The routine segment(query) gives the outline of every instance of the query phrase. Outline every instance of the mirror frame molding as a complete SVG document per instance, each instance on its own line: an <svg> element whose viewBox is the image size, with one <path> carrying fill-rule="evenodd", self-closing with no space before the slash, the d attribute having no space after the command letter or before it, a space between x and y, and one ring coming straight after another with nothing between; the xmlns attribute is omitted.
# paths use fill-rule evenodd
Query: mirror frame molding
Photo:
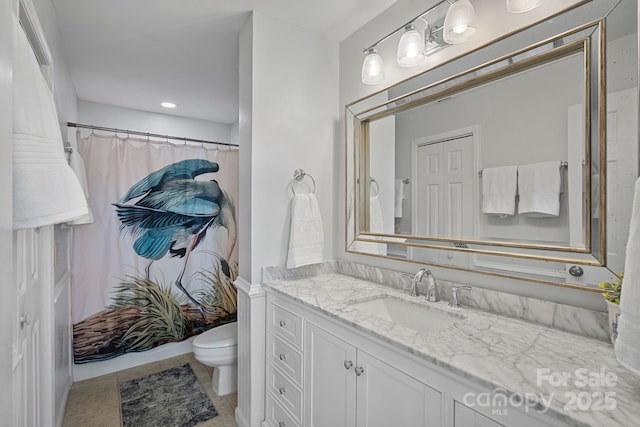
<svg viewBox="0 0 640 427"><path fill-rule="evenodd" d="M606 263L606 80L605 60L606 40L605 17L603 17L488 61L373 106L363 106L381 94L407 81L432 71L428 70L369 96L345 105L345 126L347 150L346 169L346 211L345 252L354 253L414 263L425 263L420 260L368 253L349 248L356 241L380 244L387 244L534 260L605 267ZM496 241L367 232L369 186L358 186L359 182L368 181L369 171L368 157L369 121L437 100L522 71L531 66L538 66L578 52L584 52L585 76L584 88L585 98L584 131L585 149L584 196L585 246L580 247L501 241ZM598 287L554 281L546 279L428 262L432 265L457 270L468 271L584 290L599 292ZM597 236L592 235L591 175L590 171L594 160L598 162L597 166L601 177L598 190L600 215ZM577 39L544 52L525 57L514 63L474 76L481 70L565 38L576 35ZM501 248L519 248L529 250L521 253L497 250ZM535 252L540 250L555 251L553 255ZM398 239L411 239L419 242L399 242ZM349 152L354 156L351 160L353 167L349 167ZM447 88L445 84L463 80ZM355 197L350 204L349 193ZM593 255L594 246L598 249L598 253ZM584 257L572 257L568 254L580 255ZM593 152L594 141L598 151ZM597 43L591 42L595 34ZM354 218L351 231L350 218ZM468 244L480 247L469 248ZM593 244L597 237L597 247ZM484 249L485 246L498 247ZM353 237L350 241L350 231Z"/></svg>

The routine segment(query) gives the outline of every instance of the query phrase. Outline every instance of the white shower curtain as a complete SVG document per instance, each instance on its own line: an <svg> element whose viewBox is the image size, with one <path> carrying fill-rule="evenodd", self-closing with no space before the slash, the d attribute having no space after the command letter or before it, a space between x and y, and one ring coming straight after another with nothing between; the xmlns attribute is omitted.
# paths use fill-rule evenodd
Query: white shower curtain
<svg viewBox="0 0 640 427"><path fill-rule="evenodd" d="M85 163L87 175L87 183L91 193L90 206L96 222L74 227L71 277L72 287L72 316L75 329L90 317L111 313L117 288L123 282L130 282L135 278L147 278L164 287L174 294L183 306L191 302L174 284L182 268L186 265L182 283L191 295L198 295L198 290L211 285L203 277L202 272L216 272L228 280L233 280L237 271L237 230L227 214L226 227L211 225L190 256L182 257L177 253L165 251L165 255L153 262L138 253L133 244L140 235L124 226L118 215L115 204L130 204L141 197L134 197L127 203L122 197L132 191L132 186L155 172L189 159L201 159L198 164L210 164L203 159L218 165L217 172L195 173L193 179L199 181L217 180L220 190L226 193L236 218L235 205L238 199L238 149L216 149L205 144L195 146L191 145L150 142L144 139L122 138L92 134L84 137L78 132L78 149ZM101 322L102 318L96 318L92 323ZM77 341L79 332L74 329ZM147 277L145 270L150 265ZM184 338L194 334L188 332Z"/></svg>

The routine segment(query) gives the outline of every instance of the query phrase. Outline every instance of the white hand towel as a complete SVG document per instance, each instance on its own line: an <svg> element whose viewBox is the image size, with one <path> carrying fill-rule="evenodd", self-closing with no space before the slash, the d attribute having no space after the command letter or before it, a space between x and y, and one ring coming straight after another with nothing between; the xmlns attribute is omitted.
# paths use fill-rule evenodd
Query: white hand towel
<svg viewBox="0 0 640 427"><path fill-rule="evenodd" d="M395 182L395 193L394 216L397 218L402 218L403 214L402 206L404 198L405 198L404 193L404 184L402 180L398 179Z"/></svg>
<svg viewBox="0 0 640 427"><path fill-rule="evenodd" d="M65 222L87 214L88 210L86 200L76 177L69 166L65 155L53 96L45 80L25 34L21 27L17 25L14 36L13 101L13 219L15 229L36 228L41 226Z"/></svg>
<svg viewBox="0 0 640 427"><path fill-rule="evenodd" d="M323 261L324 240L324 234L322 220L317 199L313 193L307 194L296 194L293 198L291 204L291 224L289 244L287 259L287 268L294 268L310 264L319 263Z"/></svg>
<svg viewBox="0 0 640 427"><path fill-rule="evenodd" d="M518 186L519 196L518 213L524 215L537 217L554 216L558 216L560 212L560 204L561 178L560 161L550 161L518 166Z"/></svg>
<svg viewBox="0 0 640 427"><path fill-rule="evenodd" d="M72 149L69 160L69 165L76 175L88 203L89 201L89 194L84 161L76 149ZM90 207L88 207L88 214L67 223L67 225L75 225L90 224L94 222L94 219L92 211Z"/></svg>
<svg viewBox="0 0 640 427"><path fill-rule="evenodd" d="M620 306L620 315L618 319L618 336L615 342L615 354L620 363L638 375L640 374L640 248L640 179L636 180L629 236L626 249L625 266Z"/></svg>
<svg viewBox="0 0 640 427"><path fill-rule="evenodd" d="M511 216L515 214L515 202L517 187L517 178L518 170L517 166L502 166L504 167L486 168L482 171L482 213L502 216Z"/></svg>

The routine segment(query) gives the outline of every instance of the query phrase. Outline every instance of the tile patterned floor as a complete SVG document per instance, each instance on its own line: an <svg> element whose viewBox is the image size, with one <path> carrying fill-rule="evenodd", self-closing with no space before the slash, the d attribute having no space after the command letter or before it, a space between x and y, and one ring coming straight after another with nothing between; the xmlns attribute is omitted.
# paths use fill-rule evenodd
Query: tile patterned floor
<svg viewBox="0 0 640 427"><path fill-rule="evenodd" d="M237 394L221 397L214 394L211 385L212 368L203 365L196 360L191 353L181 356L121 371L91 379L74 383L69 394L64 418L63 427L121 427L120 406L118 383L172 368L186 363L190 363L194 372L205 388L219 415L210 420L200 424L196 427L237 427L234 414L237 403Z"/></svg>

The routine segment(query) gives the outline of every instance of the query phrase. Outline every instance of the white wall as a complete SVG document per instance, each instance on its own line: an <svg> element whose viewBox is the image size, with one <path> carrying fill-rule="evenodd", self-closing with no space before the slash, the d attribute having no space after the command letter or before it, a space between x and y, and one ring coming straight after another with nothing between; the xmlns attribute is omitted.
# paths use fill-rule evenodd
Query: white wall
<svg viewBox="0 0 640 427"><path fill-rule="evenodd" d="M203 120L137 110L80 100L78 104L78 122L83 124L92 125L159 134L229 143L231 139L231 125Z"/></svg>
<svg viewBox="0 0 640 427"><path fill-rule="evenodd" d="M0 286L3 290L0 304L0 364L0 412L5 423L11 423L14 404L12 393L12 334L16 325L16 293L13 262L13 255L12 174L12 45L14 21L17 19L13 7L15 2L11 0L0 0L0 184L0 204L4 207L0 211L0 269L3 273L0 280Z"/></svg>
<svg viewBox="0 0 640 427"><path fill-rule="evenodd" d="M237 422L241 427L259 427L264 418L265 338L265 302L260 283L262 266L285 265L289 233L291 186L294 170L301 168L314 177L317 186L315 193L318 199L324 224L326 242L324 254L326 259L333 258L331 240L334 235L334 159L333 144L338 118L335 107L338 96L337 46L296 26L281 22L254 11L240 33L240 65L239 122L232 135L240 145L239 275L236 285L239 289L238 358L239 364Z"/></svg>
<svg viewBox="0 0 640 427"><path fill-rule="evenodd" d="M446 48L434 55L432 61L428 61L418 67L403 69L395 64L395 46L400 36L393 37L382 44L379 49L385 61L386 81L380 85L370 86L363 85L360 81L360 73L363 56L361 50L425 10L428 6L423 1L413 0L400 0L394 5L362 27L340 44L340 97L339 106L341 113L346 105L364 97L383 90L400 81L432 68L436 71L438 64L480 47L501 34L510 32L528 25L553 13L553 9L565 7L576 2L544 2L542 7L528 13L513 15L504 11L504 2L474 2L477 14L478 22L490 22L491 25L480 26L472 42ZM525 280L515 280L450 269L430 267L437 278L563 303L603 310L604 304L599 294L531 283ZM334 239L334 248L337 258L408 272L415 272L420 266L415 263L394 261L353 254L345 252L344 230L345 224L344 188L345 167L344 163L345 149L344 133L336 141L336 156L338 160L336 164L336 190L337 212Z"/></svg>
<svg viewBox="0 0 640 427"><path fill-rule="evenodd" d="M251 119L246 121L241 107L240 134L247 134L245 127L251 126L250 159L241 155L241 171L251 171L250 219L241 217L240 232L250 227L251 236L250 243L245 239L241 241L245 258L250 255L251 272L246 271L246 262L241 259L241 276L249 282L260 283L262 266L285 265L289 231L289 206L292 195L290 188L294 170L300 168L314 177L317 185L315 193L319 202L326 237L325 259L332 258L331 239L334 235L333 218L334 203L337 198L334 193L333 148L334 130L339 117L335 109L337 97L337 48L324 39L297 27L254 12L253 17L251 96ZM247 141L241 136L241 153ZM248 95L241 93L241 101ZM248 189L241 184L241 192Z"/></svg>

